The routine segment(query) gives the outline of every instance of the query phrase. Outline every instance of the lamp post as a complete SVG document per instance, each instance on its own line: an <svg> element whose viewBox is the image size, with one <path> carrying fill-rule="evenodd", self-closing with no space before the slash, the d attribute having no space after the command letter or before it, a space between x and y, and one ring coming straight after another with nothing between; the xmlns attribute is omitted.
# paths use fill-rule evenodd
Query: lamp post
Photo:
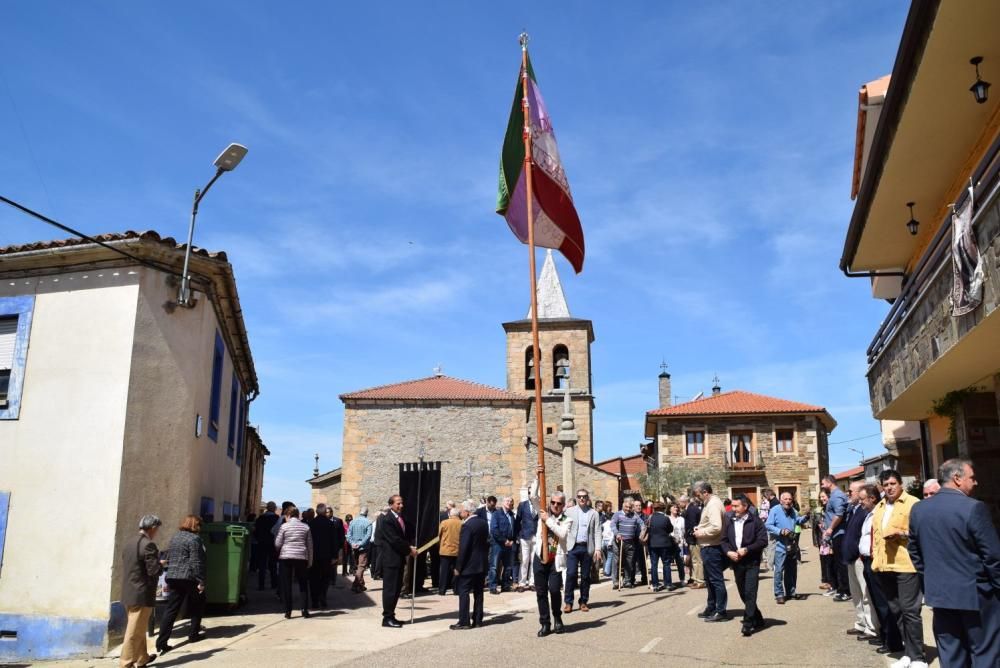
<svg viewBox="0 0 1000 668"><path fill-rule="evenodd" d="M189 266L192 247L194 227L199 205L204 196L220 176L225 172L232 171L240 162L247 153L246 147L236 143L232 143L218 156L214 163L217 170L215 174L203 189L196 190L192 210L181 281L177 302L178 306L190 308L194 305L190 297L190 285Z"/></svg>
<svg viewBox="0 0 1000 668"><path fill-rule="evenodd" d="M858 454L861 456L861 459L862 463L865 459L864 451L850 447L846 448Z"/></svg>

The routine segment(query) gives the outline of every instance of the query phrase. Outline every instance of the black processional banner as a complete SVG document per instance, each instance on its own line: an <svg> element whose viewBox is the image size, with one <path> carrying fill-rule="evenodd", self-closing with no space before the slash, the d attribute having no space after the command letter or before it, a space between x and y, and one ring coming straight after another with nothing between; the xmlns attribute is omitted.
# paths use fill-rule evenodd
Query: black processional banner
<svg viewBox="0 0 1000 668"><path fill-rule="evenodd" d="M439 524L441 475L441 462L399 463L399 492L404 501L403 516L406 527L406 538L419 547L438 535ZM415 535L419 525L419 536Z"/></svg>

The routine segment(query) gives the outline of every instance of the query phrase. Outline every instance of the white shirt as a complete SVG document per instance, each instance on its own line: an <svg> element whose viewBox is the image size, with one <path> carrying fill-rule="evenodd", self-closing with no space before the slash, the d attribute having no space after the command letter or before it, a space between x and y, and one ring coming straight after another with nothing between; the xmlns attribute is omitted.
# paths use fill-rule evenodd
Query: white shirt
<svg viewBox="0 0 1000 668"><path fill-rule="evenodd" d="M670 517L673 524L673 536L678 546L683 545L685 541L685 521L683 517L679 515L676 517Z"/></svg>
<svg viewBox="0 0 1000 668"><path fill-rule="evenodd" d="M874 515L873 513L869 513L863 523L861 535L859 542L859 551L862 557L871 557L872 527Z"/></svg>
<svg viewBox="0 0 1000 668"><path fill-rule="evenodd" d="M734 515L732 520L734 528L735 546L738 551L742 547L743 531L744 525L747 518L747 512L741 517Z"/></svg>
<svg viewBox="0 0 1000 668"><path fill-rule="evenodd" d="M885 506L885 510L882 521L882 526L881 526L883 533L888 528L893 510L894 504L889 502L886 500Z"/></svg>

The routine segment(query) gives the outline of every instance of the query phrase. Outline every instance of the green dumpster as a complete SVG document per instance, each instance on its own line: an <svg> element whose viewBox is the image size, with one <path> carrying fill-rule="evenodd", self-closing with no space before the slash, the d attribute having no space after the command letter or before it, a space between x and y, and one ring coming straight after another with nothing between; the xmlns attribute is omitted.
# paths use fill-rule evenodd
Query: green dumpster
<svg viewBox="0 0 1000 668"><path fill-rule="evenodd" d="M246 577L248 566L250 531L244 526L234 523L217 522L203 524L201 528L201 536L206 547L206 602L210 604L220 604L234 608L246 601Z"/></svg>

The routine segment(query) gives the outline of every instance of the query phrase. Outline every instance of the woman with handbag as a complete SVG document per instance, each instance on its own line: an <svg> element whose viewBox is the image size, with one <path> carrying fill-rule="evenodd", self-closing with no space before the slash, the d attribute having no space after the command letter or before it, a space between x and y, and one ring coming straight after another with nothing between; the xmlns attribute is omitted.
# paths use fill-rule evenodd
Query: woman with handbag
<svg viewBox="0 0 1000 668"><path fill-rule="evenodd" d="M166 581L169 594L165 616L161 623L156 645L158 653L165 653L171 649L168 643L171 636L174 624L182 606L186 601L190 622L187 642L192 643L204 638L204 634L200 633L206 577L206 549L200 537L201 519L194 515L187 515L170 541L167 552L167 568Z"/></svg>

